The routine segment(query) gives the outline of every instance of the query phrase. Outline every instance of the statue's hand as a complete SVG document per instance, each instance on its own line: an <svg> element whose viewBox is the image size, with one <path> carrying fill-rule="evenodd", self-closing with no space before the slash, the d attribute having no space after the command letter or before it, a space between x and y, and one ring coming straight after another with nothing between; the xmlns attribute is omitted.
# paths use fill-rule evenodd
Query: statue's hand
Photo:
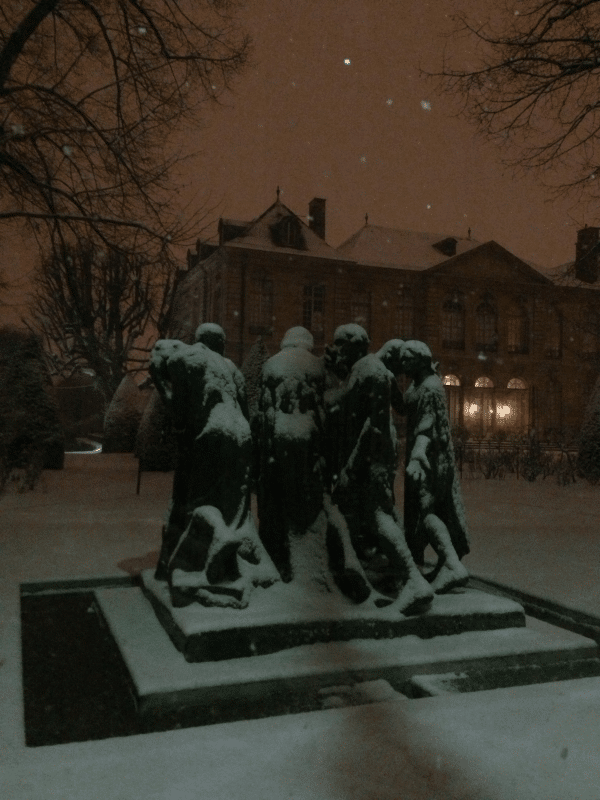
<svg viewBox="0 0 600 800"><path fill-rule="evenodd" d="M417 458L411 458L406 468L406 472L409 477L416 482L419 483L425 480L426 476L425 469L429 467L429 463L426 457Z"/></svg>

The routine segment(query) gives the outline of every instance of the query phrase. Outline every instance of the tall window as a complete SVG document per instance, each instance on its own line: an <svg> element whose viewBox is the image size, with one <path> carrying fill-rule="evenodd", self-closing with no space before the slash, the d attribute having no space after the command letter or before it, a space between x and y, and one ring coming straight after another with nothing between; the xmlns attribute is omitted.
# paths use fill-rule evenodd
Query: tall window
<svg viewBox="0 0 600 800"><path fill-rule="evenodd" d="M366 292L356 292L352 294L351 303L351 320L352 322L362 326L368 333L370 328L370 318L371 302L370 293Z"/></svg>
<svg viewBox="0 0 600 800"><path fill-rule="evenodd" d="M581 338L582 354L588 358L595 356L600 350L600 316L593 310L589 310L580 325L582 334Z"/></svg>
<svg viewBox="0 0 600 800"><path fill-rule="evenodd" d="M260 277L256 277L251 280L250 284L248 318L250 333L259 334L269 333L271 331L273 312L273 282L270 278Z"/></svg>
<svg viewBox="0 0 600 800"><path fill-rule="evenodd" d="M497 315L495 306L490 299L486 299L485 301L479 304L476 310L476 347L479 351L488 352L495 352L497 349L498 336L497 335Z"/></svg>
<svg viewBox="0 0 600 800"><path fill-rule="evenodd" d="M213 295L212 310L212 319L211 321L221 325L222 321L222 292L221 285L220 281L215 284Z"/></svg>
<svg viewBox="0 0 600 800"><path fill-rule="evenodd" d="M447 297L442 306L442 343L444 347L449 349L464 350L465 346L465 314L463 296L459 293L455 291L452 295Z"/></svg>
<svg viewBox="0 0 600 800"><path fill-rule="evenodd" d="M561 316L557 310L552 307L548 307L546 311L546 316L544 328L545 330L545 344L544 348L545 356L551 358L560 358L562 351L562 321Z"/></svg>
<svg viewBox="0 0 600 800"><path fill-rule="evenodd" d="M515 303L509 311L507 318L507 349L509 353L526 354L529 352L529 330L528 317L526 311Z"/></svg>
<svg viewBox="0 0 600 800"><path fill-rule="evenodd" d="M315 340L324 340L324 317L325 285L305 285L303 291L303 326L311 331Z"/></svg>
<svg viewBox="0 0 600 800"><path fill-rule="evenodd" d="M414 339L414 307L412 290L408 287L402 286L398 291L398 297L396 311L396 331L399 338L406 340Z"/></svg>

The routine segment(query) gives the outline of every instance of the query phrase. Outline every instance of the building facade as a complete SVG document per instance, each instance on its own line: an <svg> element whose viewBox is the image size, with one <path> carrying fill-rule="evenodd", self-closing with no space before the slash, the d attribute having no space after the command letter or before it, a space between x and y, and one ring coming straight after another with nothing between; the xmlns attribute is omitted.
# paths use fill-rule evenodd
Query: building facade
<svg viewBox="0 0 600 800"><path fill-rule="evenodd" d="M201 320L220 323L227 332L227 355L240 365L259 336L273 354L287 328L300 324L312 331L318 353L331 341L337 325L358 321L369 333L374 351L390 338L421 339L431 347L446 385L452 423L477 437L534 431L546 441L575 435L598 371L600 351L600 300L598 276L600 229L584 229L579 236L576 261L553 275L528 264L494 242L386 228L365 223L363 227L335 250L325 242L325 200L316 197L309 205L308 225L277 198L276 202L252 222L221 219L217 241L197 244L196 253L188 253L188 269L179 286L173 335L189 341Z"/></svg>

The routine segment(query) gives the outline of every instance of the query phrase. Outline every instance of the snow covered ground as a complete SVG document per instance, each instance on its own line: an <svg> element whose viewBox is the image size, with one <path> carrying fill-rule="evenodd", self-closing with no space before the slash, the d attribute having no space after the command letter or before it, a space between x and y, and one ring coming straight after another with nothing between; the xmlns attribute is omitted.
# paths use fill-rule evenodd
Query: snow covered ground
<svg viewBox="0 0 600 800"><path fill-rule="evenodd" d="M129 455L68 454L63 472L46 472L35 492L22 495L8 494L0 502L0 797L12 800L114 800L190 800L194 798L332 800L429 800L506 798L512 800L599 800L600 764L596 755L600 738L600 678L413 701L399 700L298 715L100 741L36 748L24 747L19 616L19 583L73 578L124 575L151 566L157 556L161 523L170 493L171 475L143 473L140 494L136 495L137 462ZM468 480L462 483L472 536L472 553L465 561L471 572L600 616L598 569L600 562L600 487L520 481L510 477L503 481Z"/></svg>

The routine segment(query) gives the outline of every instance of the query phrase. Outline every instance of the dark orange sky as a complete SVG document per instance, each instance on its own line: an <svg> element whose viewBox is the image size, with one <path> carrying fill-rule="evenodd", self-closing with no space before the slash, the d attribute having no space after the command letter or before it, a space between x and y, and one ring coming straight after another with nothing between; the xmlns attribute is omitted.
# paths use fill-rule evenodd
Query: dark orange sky
<svg viewBox="0 0 600 800"><path fill-rule="evenodd" d="M471 126L455 118L452 100L436 93L434 84L421 76L419 67L432 70L440 67L444 47L459 52L457 43L444 37L452 28L451 15L462 9L493 9L495 0L439 0L430 3L407 0L253 0L243 16L255 41L255 64L239 82L230 108L220 108L212 117L212 128L198 136L206 155L198 162L198 189L204 184L225 216L252 218L274 201L276 185L281 185L283 201L299 214L307 213L307 203L314 195L327 198L327 239L336 246L363 224L366 211L372 224L461 235L471 228L473 237L483 241L493 239L524 259L552 267L572 258L577 227L588 220L565 204L547 203L548 195L534 179L517 179L502 165L498 149L479 140Z"/></svg>
<svg viewBox="0 0 600 800"><path fill-rule="evenodd" d="M479 241L493 239L520 257L548 267L572 259L577 227L595 222L567 204L550 203L546 192L534 178L517 179L501 164L499 149L479 141L473 128L455 118L452 100L435 92L435 84L420 76L420 69L439 69L444 48L459 53L456 40L444 38L452 29L451 15L460 10L474 10L480 20L497 6L495 0L420 0L250 0L240 16L255 43L254 61L219 108L207 111L206 126L193 134L193 145L202 152L189 166L190 186L182 190L182 198L196 197L215 209L213 217L253 218L274 201L277 184L282 188L282 200L299 214L306 214L308 201L315 195L327 198L327 241L335 247L362 225L366 211L372 224L466 236L468 227ZM12 275L24 275L30 264L9 236L4 241L1 258Z"/></svg>

